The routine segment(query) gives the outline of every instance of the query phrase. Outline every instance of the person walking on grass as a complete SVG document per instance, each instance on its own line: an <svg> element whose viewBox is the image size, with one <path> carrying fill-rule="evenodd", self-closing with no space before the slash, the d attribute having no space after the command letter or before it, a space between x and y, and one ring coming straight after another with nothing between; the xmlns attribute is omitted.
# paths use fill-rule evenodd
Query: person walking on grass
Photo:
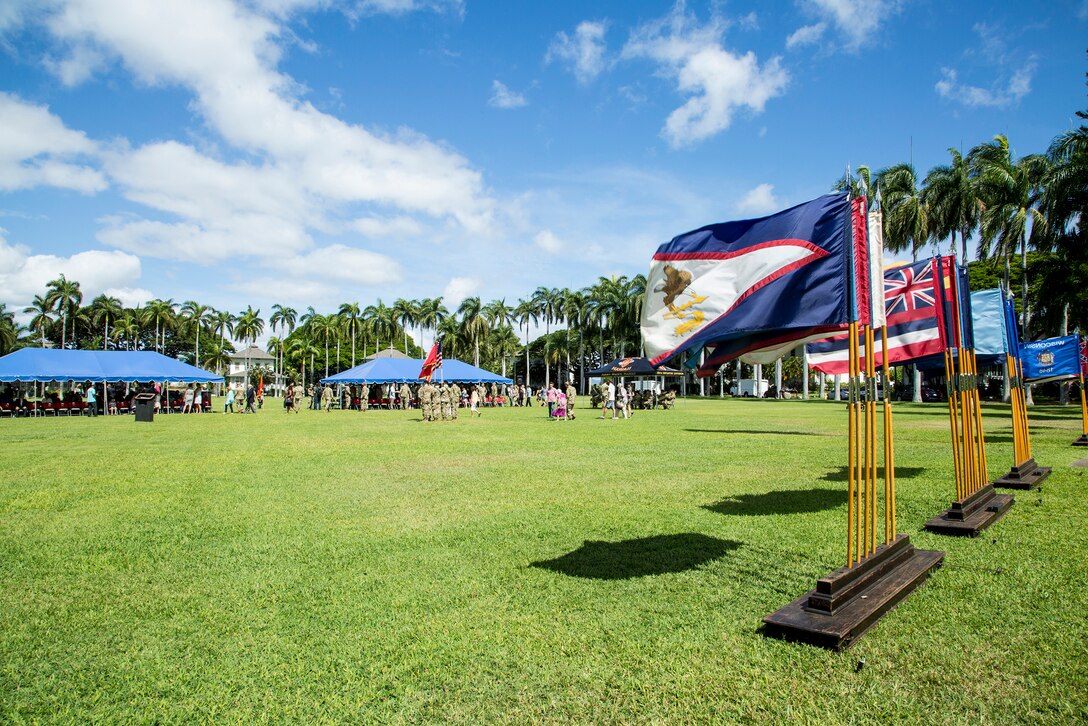
<svg viewBox="0 0 1088 726"><path fill-rule="evenodd" d="M619 417L617 411L622 411L624 420L628 418L628 410L627 389L621 384L614 387L614 393L612 384L610 384L610 395L613 396L613 420Z"/></svg>
<svg viewBox="0 0 1088 726"><path fill-rule="evenodd" d="M470 413L475 413L479 418L483 414L478 410L478 406L480 397L479 389L478 385L471 388L470 401Z"/></svg>
<svg viewBox="0 0 1088 726"><path fill-rule="evenodd" d="M256 410L255 406L256 400L256 391L253 385L251 383L247 385L245 395L246 405L244 411L247 414L251 413L255 414Z"/></svg>
<svg viewBox="0 0 1088 726"><path fill-rule="evenodd" d="M333 399L332 385L325 385L322 390L320 400L321 406L327 414L331 410Z"/></svg>
<svg viewBox="0 0 1088 726"><path fill-rule="evenodd" d="M545 399L547 403L549 418L554 418L558 394L557 390L554 383L549 383L545 396Z"/></svg>
<svg viewBox="0 0 1088 726"><path fill-rule="evenodd" d="M194 392L191 387L186 387L184 395L184 403L182 413L191 413L193 408Z"/></svg>
<svg viewBox="0 0 1088 726"><path fill-rule="evenodd" d="M570 421L575 419L574 410L577 392L573 382L568 382L565 392L566 398L566 416Z"/></svg>
<svg viewBox="0 0 1088 726"><path fill-rule="evenodd" d="M228 412L232 414L236 412L234 407L235 401L235 390L233 386L228 386L227 393L224 405L224 412L225 416Z"/></svg>
<svg viewBox="0 0 1088 726"><path fill-rule="evenodd" d="M97 417L97 403L96 390L94 384L92 383L86 388L85 399L87 413L92 417Z"/></svg>

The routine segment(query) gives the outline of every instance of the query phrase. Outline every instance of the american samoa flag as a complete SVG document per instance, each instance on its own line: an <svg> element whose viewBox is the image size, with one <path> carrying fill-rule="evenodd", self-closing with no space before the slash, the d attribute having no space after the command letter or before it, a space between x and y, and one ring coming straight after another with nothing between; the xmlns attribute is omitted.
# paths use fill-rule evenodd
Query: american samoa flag
<svg viewBox="0 0 1088 726"><path fill-rule="evenodd" d="M698 374L711 375L725 361L793 348L802 343L844 329L851 320L869 316L869 260L864 220L858 233L857 211L864 208L864 199L852 200L845 193L828 195L767 217L710 225L679 236L659 248L650 265L641 319L641 331L648 357L655 366L680 353L707 347L713 352Z"/></svg>
<svg viewBox="0 0 1088 726"><path fill-rule="evenodd" d="M948 266L939 257L891 268L885 272L884 279L889 365L901 363L944 352L946 345L944 319L946 306L936 303L948 296L942 283L942 273ZM809 366L828 375L849 373L848 336L836 336L806 344ZM878 348L875 352L875 365L883 365L883 354ZM861 353L864 365L865 352L863 345Z"/></svg>

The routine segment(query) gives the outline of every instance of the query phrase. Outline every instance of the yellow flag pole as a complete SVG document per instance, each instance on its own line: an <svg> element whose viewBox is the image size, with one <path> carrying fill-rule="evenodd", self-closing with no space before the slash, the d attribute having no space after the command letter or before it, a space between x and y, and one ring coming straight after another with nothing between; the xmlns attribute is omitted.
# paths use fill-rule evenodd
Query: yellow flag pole
<svg viewBox="0 0 1088 726"><path fill-rule="evenodd" d="M889 383L890 383L887 336L886 326L882 326L881 331L883 382L884 444L885 513L885 543L889 545L896 533L895 475L892 412ZM1084 398L1082 384L1082 403Z"/></svg>
<svg viewBox="0 0 1088 726"><path fill-rule="evenodd" d="M854 562L854 540L855 520L854 497L855 456L856 452L854 443L856 426L854 402L854 388L853 383L858 363L857 338L857 323L851 323L849 329L849 365L848 369L850 382L848 386L849 392L848 417L848 511L847 566L852 566Z"/></svg>
<svg viewBox="0 0 1088 726"><path fill-rule="evenodd" d="M946 387L948 395L949 416L954 463L956 492L957 500L963 500L963 468L960 453L959 426L957 412L958 404L951 351L945 350L945 359Z"/></svg>
<svg viewBox="0 0 1088 726"><path fill-rule="evenodd" d="M985 446L985 438L981 408L981 399L979 386L977 358L974 348L969 352L972 370L972 395L975 419L975 429L977 437L977 453L978 469L980 476L977 487L981 489L989 484L988 470Z"/></svg>
<svg viewBox="0 0 1088 726"><path fill-rule="evenodd" d="M875 355L874 334L871 326L865 326L866 342L866 423L867 435L866 439L867 479L866 485L868 510L867 515L867 544L869 553L875 551L877 538L876 523L878 504L876 492L876 412L875 389Z"/></svg>

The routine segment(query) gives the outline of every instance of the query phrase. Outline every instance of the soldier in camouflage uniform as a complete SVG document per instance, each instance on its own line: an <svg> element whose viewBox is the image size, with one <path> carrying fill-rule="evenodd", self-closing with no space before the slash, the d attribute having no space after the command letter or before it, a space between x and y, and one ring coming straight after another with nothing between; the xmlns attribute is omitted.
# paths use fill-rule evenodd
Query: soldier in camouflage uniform
<svg viewBox="0 0 1088 726"><path fill-rule="evenodd" d="M568 382L565 388L566 402L566 419L571 420L575 419L574 410L577 393L577 390L572 382Z"/></svg>
<svg viewBox="0 0 1088 726"><path fill-rule="evenodd" d="M432 386L429 380L426 380L419 390L420 407L423 420L428 422L432 420Z"/></svg>
<svg viewBox="0 0 1088 726"><path fill-rule="evenodd" d="M369 406L369 400L370 386L365 382L360 389L360 411L367 411Z"/></svg>
<svg viewBox="0 0 1088 726"><path fill-rule="evenodd" d="M450 393L448 384L443 383L438 388L438 412L436 417L444 421L449 417Z"/></svg>
<svg viewBox="0 0 1088 726"><path fill-rule="evenodd" d="M400 401L402 410L408 410L413 396L411 384L404 383L401 387L401 396Z"/></svg>
<svg viewBox="0 0 1088 726"><path fill-rule="evenodd" d="M461 398L461 389L455 382L450 384L451 415L451 419L456 420L458 419L459 409Z"/></svg>

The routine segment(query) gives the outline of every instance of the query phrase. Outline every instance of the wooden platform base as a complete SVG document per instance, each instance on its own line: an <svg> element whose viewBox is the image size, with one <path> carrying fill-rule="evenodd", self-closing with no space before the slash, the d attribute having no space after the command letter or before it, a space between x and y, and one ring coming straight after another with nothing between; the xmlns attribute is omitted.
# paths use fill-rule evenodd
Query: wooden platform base
<svg viewBox="0 0 1088 726"><path fill-rule="evenodd" d="M974 537L1002 517L1014 503L1013 495L997 493L992 485L988 485L962 501L954 501L951 507L925 524L925 529L938 534L966 536Z"/></svg>
<svg viewBox="0 0 1088 726"><path fill-rule="evenodd" d="M931 570L943 564L944 552L914 549L907 535L898 535L891 544L879 546L874 553L852 567L844 567L819 580L815 589L763 619L763 633L768 636L804 642L836 650L848 648L883 616L926 580Z"/></svg>
<svg viewBox="0 0 1088 726"><path fill-rule="evenodd" d="M1081 436L1072 442L1072 445L1080 447L1084 446L1088 446L1088 434L1082 434Z"/></svg>
<svg viewBox="0 0 1088 726"><path fill-rule="evenodd" d="M1043 480L1051 474L1051 468L1037 465L1033 458L1014 467L1004 476L992 482L993 486L1001 488L1026 489L1038 488Z"/></svg>

